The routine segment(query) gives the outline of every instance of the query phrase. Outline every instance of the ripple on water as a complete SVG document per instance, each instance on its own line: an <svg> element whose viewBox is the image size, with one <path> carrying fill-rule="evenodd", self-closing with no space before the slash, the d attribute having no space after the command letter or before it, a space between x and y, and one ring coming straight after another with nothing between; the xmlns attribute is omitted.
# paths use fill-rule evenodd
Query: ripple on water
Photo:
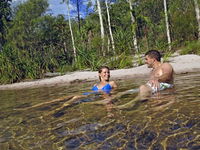
<svg viewBox="0 0 200 150"><path fill-rule="evenodd" d="M63 107L64 101L49 103L32 108L33 104L41 104L60 97L73 95L76 91L85 92L85 87L91 87L94 83L75 84L75 86L57 86L49 88L19 90L11 92L1 91L0 100L3 101L0 106L0 149L4 150L13 149L46 149L50 150L59 149L71 149L75 150L84 149L95 149L100 150L105 149L147 150L145 149L160 150L177 150L181 149L196 150L200 150L200 121L199 117L200 111L200 99L199 95L200 91L200 73L193 74L179 75L175 75L175 88L173 92L165 91L159 95L155 95L147 101L141 102L137 102L135 107L125 110L111 109L110 111L107 106L101 105L93 105L86 101L80 101L68 107ZM143 78L131 79L119 82L121 89L118 91L123 91L135 88L145 81ZM115 100L117 102L112 105L123 104L135 98L137 94L127 94ZM108 117L108 113L113 113L113 117ZM103 98L95 97L94 100L100 100Z"/></svg>

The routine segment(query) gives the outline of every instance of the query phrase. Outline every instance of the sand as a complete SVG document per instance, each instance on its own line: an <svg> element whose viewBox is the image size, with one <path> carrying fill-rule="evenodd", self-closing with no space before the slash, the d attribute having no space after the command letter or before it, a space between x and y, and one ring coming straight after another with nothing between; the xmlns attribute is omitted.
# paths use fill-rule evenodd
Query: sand
<svg viewBox="0 0 200 150"><path fill-rule="evenodd" d="M42 79L34 81L16 83L10 84L0 85L0 90L25 89L23 88L35 88L45 86L51 86L61 84L65 84L69 83L70 84L74 82L90 81L99 79L98 78L98 74L97 72L87 71L79 71L59 76L51 78ZM193 72L200 72L200 56L196 55L182 55L178 56L169 58L169 62L173 67L175 71L176 74L186 73ZM147 68L146 64L141 66L127 69L111 70L111 73L112 79L128 78L146 75L148 75L151 69Z"/></svg>

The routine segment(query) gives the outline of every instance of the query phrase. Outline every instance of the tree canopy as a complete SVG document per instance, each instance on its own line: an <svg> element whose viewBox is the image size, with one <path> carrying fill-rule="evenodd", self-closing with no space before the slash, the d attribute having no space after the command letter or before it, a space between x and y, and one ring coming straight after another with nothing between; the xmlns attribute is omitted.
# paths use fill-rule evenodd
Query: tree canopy
<svg viewBox="0 0 200 150"><path fill-rule="evenodd" d="M166 55L178 49L182 48L184 52L200 54L200 46L198 38L199 32L198 27L199 21L196 16L198 11L199 4L192 0L166 0L166 9L164 9L164 1L158 0L99 0L98 8L84 18L80 18L80 13L77 8L77 18L70 18L70 22L64 15L54 16L46 13L48 6L47 0L28 0L17 7L12 14L10 6L11 0L1 0L0 5L0 46L1 50L0 55L0 83L11 83L20 81L26 79L33 79L42 78L46 72L62 72L86 69L96 70L101 65L107 65L114 69L119 68L133 67L133 55L138 55L143 53L150 49L157 49ZM169 50L168 36L172 39L170 45L173 49ZM168 18L168 25L169 29L166 28L166 14ZM141 64L141 59L137 59L138 63ZM81 7L78 5L80 1L77 1L77 7ZM99 22L99 16L103 19ZM76 55L74 55L74 47L76 51ZM169 30L170 35L167 34L167 30ZM103 28L104 35L101 34ZM137 50L135 44L137 44Z"/></svg>

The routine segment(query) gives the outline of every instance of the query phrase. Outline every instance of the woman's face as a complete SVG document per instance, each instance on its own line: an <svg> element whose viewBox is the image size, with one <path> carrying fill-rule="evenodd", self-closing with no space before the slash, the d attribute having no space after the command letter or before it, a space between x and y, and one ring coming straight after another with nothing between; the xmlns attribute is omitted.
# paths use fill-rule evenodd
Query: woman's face
<svg viewBox="0 0 200 150"><path fill-rule="evenodd" d="M110 72L107 68L103 68L101 72L100 74L99 72L99 76L101 80L102 81L109 81L110 76Z"/></svg>

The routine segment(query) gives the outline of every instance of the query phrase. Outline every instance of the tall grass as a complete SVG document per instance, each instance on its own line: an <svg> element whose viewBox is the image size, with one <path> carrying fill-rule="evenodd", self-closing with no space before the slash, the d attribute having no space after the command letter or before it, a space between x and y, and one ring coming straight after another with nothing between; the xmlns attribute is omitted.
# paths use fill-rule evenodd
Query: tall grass
<svg viewBox="0 0 200 150"><path fill-rule="evenodd" d="M186 47L184 48L183 49L180 54L195 54L200 55L200 41L193 41L191 42L186 42Z"/></svg>

